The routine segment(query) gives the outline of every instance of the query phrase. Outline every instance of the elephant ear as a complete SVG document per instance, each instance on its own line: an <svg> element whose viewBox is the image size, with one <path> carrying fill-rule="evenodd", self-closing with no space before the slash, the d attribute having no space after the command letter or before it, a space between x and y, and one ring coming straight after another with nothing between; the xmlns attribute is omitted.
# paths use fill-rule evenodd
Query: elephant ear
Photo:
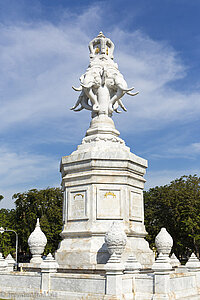
<svg viewBox="0 0 200 300"><path fill-rule="evenodd" d="M80 82L83 82L83 80L85 76L85 74L84 74L79 78Z"/></svg>
<svg viewBox="0 0 200 300"><path fill-rule="evenodd" d="M117 89L114 85L112 89L109 89L110 95L111 100L112 98L116 93Z"/></svg>
<svg viewBox="0 0 200 300"><path fill-rule="evenodd" d="M90 82L86 85L85 85L81 83L81 86L84 88L88 89L92 87L93 86L93 82Z"/></svg>

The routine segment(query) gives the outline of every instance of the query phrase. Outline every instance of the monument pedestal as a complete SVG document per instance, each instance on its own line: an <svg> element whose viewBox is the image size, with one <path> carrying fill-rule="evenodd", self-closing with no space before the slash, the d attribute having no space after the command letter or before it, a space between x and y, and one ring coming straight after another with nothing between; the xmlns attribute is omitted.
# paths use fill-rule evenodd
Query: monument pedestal
<svg viewBox="0 0 200 300"><path fill-rule="evenodd" d="M127 236L127 244L122 259L125 261L132 252L144 267L150 267L154 259L154 255L145 239L146 234L144 223L143 191L145 180L143 176L147 167L147 161L131 153L129 148L125 145L124 141L118 137L119 133L115 128L112 119L104 115L100 115L93 119L84 139L78 149L68 156L63 157L61 162L62 184L64 192L63 219L64 226L61 235L63 239L60 244L56 254L56 258L61 268L81 269L85 268L97 269L108 261L109 255L104 240L105 233L108 231L114 221L117 220L122 223Z"/></svg>

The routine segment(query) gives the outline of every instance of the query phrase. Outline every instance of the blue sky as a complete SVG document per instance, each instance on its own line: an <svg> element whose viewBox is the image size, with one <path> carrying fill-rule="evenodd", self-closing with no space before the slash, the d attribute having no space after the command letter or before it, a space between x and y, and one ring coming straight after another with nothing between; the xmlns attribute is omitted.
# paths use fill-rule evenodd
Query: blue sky
<svg viewBox="0 0 200 300"><path fill-rule="evenodd" d="M146 176L146 189L158 185L163 185L184 174L200 174L200 139L199 135L200 115L200 45L199 20L200 2L193 0L151 0L132 1L120 0L95 1L41 0L0 0L0 100L1 104L0 115L0 192L4 197L0 207L10 208L14 206L12 197L14 193L27 191L32 188L43 188L60 185L59 163L62 156L70 154L80 143L89 125L90 113L86 111L76 113L69 110L74 104L78 96L72 89L72 85L78 86L79 78L86 70L89 60L88 43L101 31L115 43L114 57L129 86L134 86L141 93L136 97L124 97L124 103L129 112L114 116L115 125L132 152L149 160L149 165Z"/></svg>

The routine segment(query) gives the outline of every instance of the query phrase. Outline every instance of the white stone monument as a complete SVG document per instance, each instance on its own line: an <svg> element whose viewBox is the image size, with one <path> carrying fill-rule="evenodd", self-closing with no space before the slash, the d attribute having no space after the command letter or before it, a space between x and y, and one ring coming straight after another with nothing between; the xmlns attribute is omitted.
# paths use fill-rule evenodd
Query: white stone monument
<svg viewBox="0 0 200 300"><path fill-rule="evenodd" d="M109 230L114 220L120 222L127 236L127 243L122 256L123 263L127 260L128 256L133 254L144 267L150 267L154 260L154 255L145 239L146 233L144 222L143 191L145 181L144 176L147 165L147 161L130 152L124 141L119 136L119 132L115 127L112 117L113 112L119 112L118 108L126 109L122 102L121 98L126 94L133 96L139 94L130 92L135 88L128 88L127 84L113 59L114 43L100 32L98 36L89 43L90 57L90 63L88 69L80 78L80 87L73 89L80 92L78 100L71 110L78 111L83 109L90 110L92 115L90 126L81 144L71 155L63 157L61 162L62 184L64 192L62 240L56 253L56 258L61 268L84 269L95 269L102 268L110 256L104 240L105 233Z"/></svg>
<svg viewBox="0 0 200 300"><path fill-rule="evenodd" d="M40 228L38 219L35 229L29 238L28 242L33 256L30 263L21 265L26 272L13 271L13 262L10 256L5 260L0 252L0 298L13 299L28 299L107 300L115 299L138 300L183 300L200 299L200 261L193 252L185 266L180 266L178 261L174 255L169 259L173 243L173 239L164 227L154 239L159 254L156 260L145 239L143 200L144 175L147 165L147 161L132 154L119 135L111 118L113 111L117 111L118 106L125 110L120 98L126 93L130 93L124 80L113 60L114 44L101 33L89 44L90 54L90 64L86 72L81 78L81 94L73 110L80 110L84 108L92 111L92 121L84 139L78 149L70 155L62 158L61 168L64 193L63 222L62 240L56 254L56 259L50 254L43 260L41 256L44 250L47 240Z"/></svg>

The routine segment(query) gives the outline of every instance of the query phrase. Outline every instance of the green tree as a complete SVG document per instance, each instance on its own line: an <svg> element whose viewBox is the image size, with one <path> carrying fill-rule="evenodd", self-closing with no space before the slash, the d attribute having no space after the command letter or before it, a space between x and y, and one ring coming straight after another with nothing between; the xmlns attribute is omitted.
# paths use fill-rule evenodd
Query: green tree
<svg viewBox="0 0 200 300"><path fill-rule="evenodd" d="M16 247L15 249L16 243L16 238L14 233L10 232L5 232L1 234L0 235L0 252L2 252L6 257L9 253L12 254L14 257L15 255ZM15 210L4 209L0 209L0 227L2 227L5 229L13 229L14 225L15 226L14 222L15 216Z"/></svg>
<svg viewBox="0 0 200 300"><path fill-rule="evenodd" d="M29 251L27 240L29 236L35 227L37 218L40 218L40 225L42 230L45 234L47 238L48 242L45 250L45 254L52 253L57 249L60 238L60 233L62 229L62 208L63 194L60 188L48 188L41 190L34 189L27 191L29 192L15 194L13 197L15 200L16 209L15 210L15 229L19 236L19 252L24 255L28 255Z"/></svg>
<svg viewBox="0 0 200 300"><path fill-rule="evenodd" d="M161 227L165 227L171 235L174 241L173 250L177 256L182 257L186 256L194 251L199 258L200 251L200 178L195 175L183 176L180 178L173 181L168 185L152 188L148 191L144 193L145 217L145 223L148 234L147 238L149 241L151 246L154 246L154 240Z"/></svg>

